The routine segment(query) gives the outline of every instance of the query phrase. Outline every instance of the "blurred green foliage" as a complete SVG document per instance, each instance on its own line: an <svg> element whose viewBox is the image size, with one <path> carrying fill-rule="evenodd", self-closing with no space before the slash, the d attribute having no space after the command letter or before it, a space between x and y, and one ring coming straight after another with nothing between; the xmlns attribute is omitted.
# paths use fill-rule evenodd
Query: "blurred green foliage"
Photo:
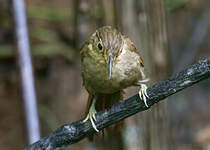
<svg viewBox="0 0 210 150"><path fill-rule="evenodd" d="M39 19L43 19L47 21L57 21L68 20L73 17L73 15L71 11L68 10L70 9L64 8L55 8L57 9L53 8L41 7L35 6L31 6L27 8L27 16L30 18ZM68 12L69 13L64 13L64 12Z"/></svg>
<svg viewBox="0 0 210 150"><path fill-rule="evenodd" d="M187 2L187 0L165 0L165 4L167 9L171 11L175 10L184 6Z"/></svg>
<svg viewBox="0 0 210 150"><path fill-rule="evenodd" d="M50 44L42 44L34 46L31 49L32 55L36 57L46 57L50 58L56 56L62 56L66 59L71 62L74 61L75 56L76 54L74 50L72 49L67 45L61 42L56 42L58 43ZM7 45L7 44L5 45L1 45L0 48L0 58L2 59L7 58L14 57L15 53L15 48L11 45Z"/></svg>
<svg viewBox="0 0 210 150"><path fill-rule="evenodd" d="M71 20L73 16L72 11L68 11L70 10L66 8L49 8L41 6L28 5L27 8L28 25L29 31L29 37L31 45L31 51L33 56L38 57L47 57L49 58L57 56L61 56L71 62L75 60L75 57L76 53L75 48L71 46L72 45L63 41L62 41L54 27L54 24L64 24L70 20ZM9 41L10 42L2 42L0 46L0 59L5 59L10 58L15 56L15 48L14 43ZM6 16L8 17L0 18L4 20L3 22L13 19L12 16ZM10 26L5 28L10 32L14 32L13 27L10 23ZM71 33L67 33L65 34L69 34ZM8 30L9 27L10 30ZM53 20L53 25L52 23Z"/></svg>

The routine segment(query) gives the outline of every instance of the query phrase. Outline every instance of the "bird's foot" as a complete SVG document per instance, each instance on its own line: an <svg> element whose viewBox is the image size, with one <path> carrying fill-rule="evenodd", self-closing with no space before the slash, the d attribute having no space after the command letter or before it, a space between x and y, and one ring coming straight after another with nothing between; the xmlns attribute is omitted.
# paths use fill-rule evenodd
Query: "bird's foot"
<svg viewBox="0 0 210 150"><path fill-rule="evenodd" d="M149 107L147 103L147 98L149 98L148 94L147 93L147 86L144 84L139 85L141 86L140 90L139 91L139 95L140 99L142 99L143 100L146 107Z"/></svg>
<svg viewBox="0 0 210 150"><path fill-rule="evenodd" d="M91 121L92 126L96 132L100 132L99 131L96 126L94 122L95 120L96 122L96 116L95 115L96 113L95 106L92 105L90 108L89 112L87 116L83 121L84 124L88 119Z"/></svg>

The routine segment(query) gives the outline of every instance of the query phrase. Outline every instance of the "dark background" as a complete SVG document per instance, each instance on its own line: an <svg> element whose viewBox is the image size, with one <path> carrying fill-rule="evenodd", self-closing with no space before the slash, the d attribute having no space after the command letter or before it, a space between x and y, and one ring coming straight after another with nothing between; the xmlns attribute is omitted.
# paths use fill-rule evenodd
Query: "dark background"
<svg viewBox="0 0 210 150"><path fill-rule="evenodd" d="M34 70L36 90L41 131L42 137L47 135L61 125L75 121L84 117L85 107L87 100L87 93L82 84L82 80L80 74L80 48L89 35L95 31L98 27L105 25L111 25L117 28L132 39L144 60L145 61L147 73L151 80L150 85L167 78L191 64L197 61L210 56L210 2L207 0L159 0L159 2L163 2L164 18L159 24L155 19L148 18L148 11L152 13L153 10L158 9L155 3L148 4L145 0L79 0L25 0L30 41ZM134 150L139 149L159 149L153 147L157 144L151 142L153 138L153 127L158 136L164 136L167 138L166 142L161 143L167 145L168 149L185 150L210 150L210 84L210 80L206 80L177 94L172 96L165 102L160 102L160 106L164 105L164 109L156 109L147 111L126 119L126 127L123 131L123 135L124 149ZM27 145L27 136L24 116L23 101L21 94L20 76L16 53L16 40L13 14L12 1L6 0L0 0L0 119L0 149L8 150L21 149ZM166 33L166 45L163 46L165 50L157 53L151 46L144 46L151 42L148 37L152 37L149 29L154 29L152 34L156 34L154 32L160 25ZM98 147L96 143L91 145L86 139L65 149L105 149L102 147ZM167 127L166 131L155 129L156 124L160 122L167 122ZM158 110L158 114L162 114L168 118L162 120L154 115L150 116L147 114L152 113ZM125 98L137 92L136 89L128 89ZM161 62L164 69L155 69L156 63ZM142 133L149 132L145 130L149 130L150 135L144 136L138 136ZM145 129L147 122L151 128ZM149 122L145 120L149 118L151 118Z"/></svg>

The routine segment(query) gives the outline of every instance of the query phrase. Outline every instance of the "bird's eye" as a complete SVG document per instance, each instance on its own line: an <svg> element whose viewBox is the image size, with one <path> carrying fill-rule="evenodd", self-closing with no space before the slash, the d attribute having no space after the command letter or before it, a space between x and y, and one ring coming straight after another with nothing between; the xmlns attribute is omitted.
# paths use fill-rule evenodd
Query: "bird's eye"
<svg viewBox="0 0 210 150"><path fill-rule="evenodd" d="M101 50L103 49L103 47L101 43L98 43L98 49Z"/></svg>

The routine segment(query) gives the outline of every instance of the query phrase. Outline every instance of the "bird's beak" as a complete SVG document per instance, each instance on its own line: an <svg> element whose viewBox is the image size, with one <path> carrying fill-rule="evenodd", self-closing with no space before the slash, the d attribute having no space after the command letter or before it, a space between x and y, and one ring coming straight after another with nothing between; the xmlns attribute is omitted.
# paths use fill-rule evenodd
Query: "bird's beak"
<svg viewBox="0 0 210 150"><path fill-rule="evenodd" d="M109 57L109 64L108 62L109 66L109 79L111 79L112 72L113 58L112 54L110 52Z"/></svg>

